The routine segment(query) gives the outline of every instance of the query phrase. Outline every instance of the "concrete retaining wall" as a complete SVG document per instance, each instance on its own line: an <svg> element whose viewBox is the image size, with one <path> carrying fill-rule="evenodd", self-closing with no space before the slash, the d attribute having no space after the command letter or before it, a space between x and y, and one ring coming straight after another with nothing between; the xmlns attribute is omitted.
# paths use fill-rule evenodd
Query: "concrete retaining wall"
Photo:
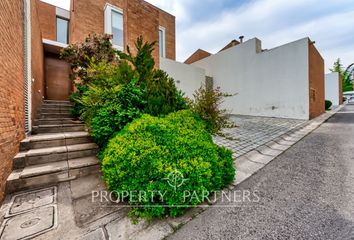
<svg viewBox="0 0 354 240"><path fill-rule="evenodd" d="M192 98L195 90L199 89L201 85L205 83L206 74L204 69L194 66L177 62L166 58L160 58L160 68L168 73L175 81L177 87L184 92L186 97Z"/></svg>
<svg viewBox="0 0 354 240"><path fill-rule="evenodd" d="M206 75L214 78L214 86L220 86L223 91L237 95L226 100L223 106L235 114L302 119L309 119L309 39L305 38L270 50L262 51L261 45L261 41L255 38L243 43L196 62L191 65L206 69Z"/></svg>
<svg viewBox="0 0 354 240"><path fill-rule="evenodd" d="M335 72L334 73L330 73L325 75L325 98L326 100L330 100L333 104L334 105L340 105L340 98L339 94L340 88L339 90L340 84L340 82L339 73Z"/></svg>

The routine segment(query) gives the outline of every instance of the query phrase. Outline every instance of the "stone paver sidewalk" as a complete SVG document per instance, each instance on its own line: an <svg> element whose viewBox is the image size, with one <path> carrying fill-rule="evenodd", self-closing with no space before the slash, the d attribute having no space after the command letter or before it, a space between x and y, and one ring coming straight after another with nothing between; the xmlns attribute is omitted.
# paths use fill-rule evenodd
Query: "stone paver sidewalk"
<svg viewBox="0 0 354 240"><path fill-rule="evenodd" d="M174 219L165 219L149 223L142 220L134 226L127 216L129 208L121 205L111 203L107 201L92 200L92 191L105 190L105 185L99 176L87 176L51 187L23 193L16 193L7 197L0 211L0 239L104 239L108 240L121 239L163 239L202 212L208 206L202 206L188 210L184 216ZM271 161L271 156L279 154L285 149L290 147L289 143L294 144L294 138L298 139L307 132L312 130L327 117L310 122L311 127L306 128L300 136L286 137L279 138L279 136L287 132L292 133L307 123L303 121L282 119L242 116L233 116L235 121L239 127L227 130L234 139L232 140L218 137L214 138L217 143L232 149L237 156L244 154L238 163L239 170L233 186L251 176L253 172L265 165L267 161ZM264 146L265 149L258 147L266 143L271 147ZM251 167L257 163L257 168ZM258 151L252 151L255 147ZM269 145L272 140L276 141Z"/></svg>
<svg viewBox="0 0 354 240"><path fill-rule="evenodd" d="M247 116L239 115L234 115L230 117L238 127L224 130L227 137L223 137L217 136L214 139L215 142L220 145L230 149L234 152L234 156L238 157L262 145L303 124L307 121L292 119L275 118L263 117Z"/></svg>

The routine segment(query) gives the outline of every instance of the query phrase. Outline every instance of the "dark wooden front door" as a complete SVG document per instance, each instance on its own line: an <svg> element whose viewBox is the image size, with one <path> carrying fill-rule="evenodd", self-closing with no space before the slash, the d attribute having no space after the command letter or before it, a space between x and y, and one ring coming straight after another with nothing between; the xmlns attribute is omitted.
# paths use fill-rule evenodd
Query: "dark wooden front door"
<svg viewBox="0 0 354 240"><path fill-rule="evenodd" d="M69 76L70 72L70 68L69 64L64 61L59 59L58 55L47 54L45 57L46 84L46 99L51 100L67 100L72 91L72 81L70 81Z"/></svg>

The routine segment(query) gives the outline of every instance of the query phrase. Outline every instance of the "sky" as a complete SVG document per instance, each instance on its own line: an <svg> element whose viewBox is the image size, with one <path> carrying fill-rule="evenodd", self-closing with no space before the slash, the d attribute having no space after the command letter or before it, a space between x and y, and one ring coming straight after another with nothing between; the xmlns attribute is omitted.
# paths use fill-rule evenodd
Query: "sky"
<svg viewBox="0 0 354 240"><path fill-rule="evenodd" d="M199 48L215 53L223 47L233 39L237 39L242 34L246 40L256 37L262 41L262 48L268 49L306 37L316 42L316 46L325 60L326 73L337 58L341 58L344 65L348 65L354 61L354 7L353 0L202 0L147 0L147 1L176 16L176 45L177 61L183 61ZM70 0L43 0L68 9Z"/></svg>

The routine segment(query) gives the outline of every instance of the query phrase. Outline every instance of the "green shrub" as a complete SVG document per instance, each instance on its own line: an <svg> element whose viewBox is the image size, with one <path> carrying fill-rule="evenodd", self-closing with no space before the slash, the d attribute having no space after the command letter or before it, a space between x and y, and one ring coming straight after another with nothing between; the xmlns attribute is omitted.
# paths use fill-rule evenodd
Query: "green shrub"
<svg viewBox="0 0 354 240"><path fill-rule="evenodd" d="M145 112L154 116L162 116L172 112L173 112L187 108L186 102L181 91L178 91L173 79L167 75L167 73L158 69L154 69L155 61L152 55L154 48L155 42L152 43L144 42L141 36L137 40L135 45L137 53L133 55L128 46L127 49L127 54L119 51L118 54L122 60L126 60L133 66L138 76L138 84L145 92L146 107Z"/></svg>
<svg viewBox="0 0 354 240"><path fill-rule="evenodd" d="M80 99L83 94L88 90L88 86L86 85L79 84L75 84L77 91L71 94L69 99L72 104L72 106L70 110L73 117L78 118L80 117L84 109L84 106L76 100L79 99Z"/></svg>
<svg viewBox="0 0 354 240"><path fill-rule="evenodd" d="M142 36L138 37L136 42L135 45L136 50L136 54L132 53L129 46L127 46L127 54L123 52L117 52L120 58L121 59L126 61L132 64L134 67L139 76L139 79L138 84L140 84L144 89L145 87L147 82L152 79L154 75L154 71L155 61L152 55L152 53L154 49L155 42L150 43L146 42L144 42Z"/></svg>
<svg viewBox="0 0 354 240"><path fill-rule="evenodd" d="M208 87L203 84L194 94L194 100L191 101L190 104L194 112L201 116L201 117L206 123L207 129L210 133L215 134L221 134L221 128L234 127L234 125L229 119L229 115L225 109L221 109L221 105L226 97L233 96L222 92L219 87L215 89L212 87Z"/></svg>
<svg viewBox="0 0 354 240"><path fill-rule="evenodd" d="M110 141L102 155L102 172L109 189L116 193L125 192L146 192L146 198L142 198L135 194L131 194L126 199L130 204L144 207L134 208L130 216L148 218L169 215L174 217L180 215L186 207L180 205L196 205L206 200L205 191L216 191L230 183L234 178L235 171L231 151L214 144L211 136L205 129L205 123L195 114L188 110L184 110L176 113L172 113L163 118L159 118L145 115L129 124ZM183 175L184 183L173 187L167 179L171 174L176 172ZM187 191L195 193L195 197L183 197ZM151 191L159 191L165 194L162 199L158 194ZM161 206L166 204L168 207Z"/></svg>
<svg viewBox="0 0 354 240"><path fill-rule="evenodd" d="M327 100L325 100L325 110L330 110L332 106L333 105L331 101Z"/></svg>
<svg viewBox="0 0 354 240"><path fill-rule="evenodd" d="M147 82L146 94L147 96L147 105L145 111L147 113L154 116L161 116L180 110L185 109L187 106L183 97L183 94L179 91L175 85L174 80L167 75L168 74L161 70L156 70L154 73L154 78Z"/></svg>
<svg viewBox="0 0 354 240"><path fill-rule="evenodd" d="M135 118L139 118L142 114L142 109L144 109L145 103L142 99L143 94L140 89L136 87L133 83L131 83L125 86L114 94L113 98L109 98L105 104L97 110L93 116L90 126L91 131L91 135L97 144L103 147L114 134L124 128L126 124L132 122Z"/></svg>
<svg viewBox="0 0 354 240"><path fill-rule="evenodd" d="M74 77L82 79L82 81L76 84L78 91L72 94L71 99L73 103L72 113L76 116L82 118L90 129L94 138L100 145L107 141L109 136L113 135L113 131L119 131L126 123L131 121L133 117L138 117L142 112L157 116L163 115L186 108L186 104L182 93L178 91L172 78L168 77L166 73L160 70L154 69L155 62L152 53L154 49L154 43L144 42L140 36L136 43L136 54L132 54L128 46L128 54L113 49L110 41L110 37L106 35L94 35L88 36L84 43L71 45L60 53L62 58L68 61L78 71L74 71ZM124 98L120 97L122 89L130 89L135 99L133 102L126 103ZM95 54L97 50L97 57Z"/></svg>

